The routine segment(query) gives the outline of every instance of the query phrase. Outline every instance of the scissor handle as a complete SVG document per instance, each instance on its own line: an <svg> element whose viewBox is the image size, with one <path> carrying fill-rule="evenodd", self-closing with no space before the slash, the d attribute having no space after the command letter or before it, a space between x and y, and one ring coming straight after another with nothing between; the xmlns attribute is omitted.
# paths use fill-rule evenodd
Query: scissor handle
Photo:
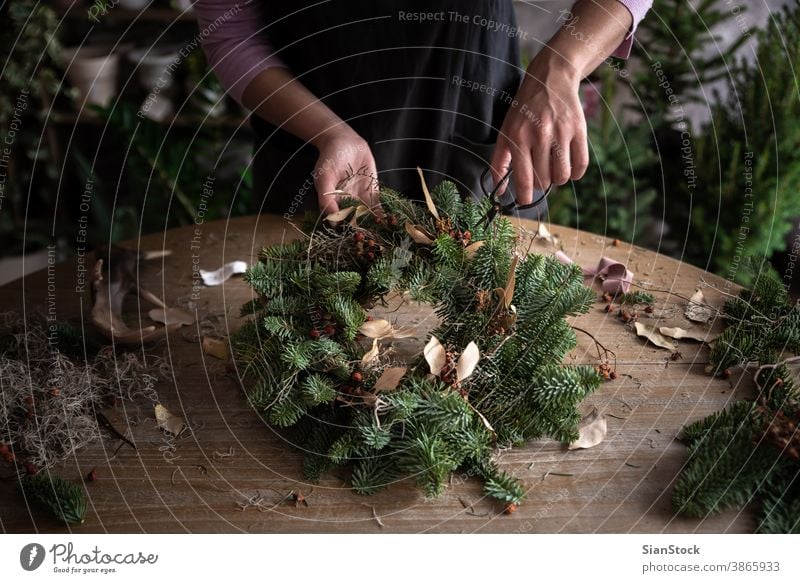
<svg viewBox="0 0 800 583"><path fill-rule="evenodd" d="M484 195L492 199L493 204L500 204L497 198L497 192L503 184L509 182L512 172L511 166L506 173L494 187L491 191L487 190L485 183L487 175L491 172L491 167L487 167L482 173L480 178L480 182ZM542 195L532 202L525 205L517 205L516 200L508 205L501 205L502 211L508 211L512 209L521 210L529 209L539 205L548 197L553 187L552 182L545 190Z"/></svg>

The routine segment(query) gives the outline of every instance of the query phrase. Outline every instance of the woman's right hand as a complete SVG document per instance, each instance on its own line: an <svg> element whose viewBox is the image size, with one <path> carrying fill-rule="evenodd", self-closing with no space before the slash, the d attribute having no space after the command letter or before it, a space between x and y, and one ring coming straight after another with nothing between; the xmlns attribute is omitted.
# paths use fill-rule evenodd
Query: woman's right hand
<svg viewBox="0 0 800 583"><path fill-rule="evenodd" d="M377 207L379 191L376 165L368 143L349 127L344 129L332 130L315 142L319 151L319 156L313 172L315 187L318 194L320 211L325 215L339 210L338 201L349 196L360 199L370 209ZM348 195L331 195L335 191L344 191Z"/></svg>

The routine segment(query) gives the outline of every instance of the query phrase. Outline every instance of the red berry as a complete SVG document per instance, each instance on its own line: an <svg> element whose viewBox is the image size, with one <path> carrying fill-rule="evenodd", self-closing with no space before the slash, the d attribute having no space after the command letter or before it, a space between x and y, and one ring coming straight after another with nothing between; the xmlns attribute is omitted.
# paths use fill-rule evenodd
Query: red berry
<svg viewBox="0 0 800 583"><path fill-rule="evenodd" d="M354 235L354 239L356 242L360 242L364 241L365 237L364 233L362 232L356 232Z"/></svg>
<svg viewBox="0 0 800 583"><path fill-rule="evenodd" d="M357 372L353 372L351 376L351 380L357 383L361 383L363 379L363 375L360 372L356 371Z"/></svg>
<svg viewBox="0 0 800 583"><path fill-rule="evenodd" d="M92 482L97 481L98 477L96 468L94 468L87 474L86 479L87 482Z"/></svg>
<svg viewBox="0 0 800 583"><path fill-rule="evenodd" d="M377 215L374 219L374 221L377 225L381 225L383 222L383 221L382 217L378 216Z"/></svg>
<svg viewBox="0 0 800 583"><path fill-rule="evenodd" d="M513 503L510 503L506 505L504 509L504 513L508 515L513 514L517 509L517 505Z"/></svg>
<svg viewBox="0 0 800 583"><path fill-rule="evenodd" d="M727 379L731 376L731 372L730 369L727 368L723 370L722 374L722 378Z"/></svg>
<svg viewBox="0 0 800 583"><path fill-rule="evenodd" d="M367 255L368 260L372 261L375 259L375 255L373 252L369 252Z"/></svg>
<svg viewBox="0 0 800 583"><path fill-rule="evenodd" d="M312 339L319 339L321 335L320 331L316 329L312 329L309 334Z"/></svg>
<svg viewBox="0 0 800 583"><path fill-rule="evenodd" d="M31 463L27 463L29 464L26 464L26 474L30 475L32 476L37 474L38 470L37 466Z"/></svg>
<svg viewBox="0 0 800 583"><path fill-rule="evenodd" d="M343 385L341 388L341 392L346 394L350 394L353 390L353 387L352 387L348 385Z"/></svg>
<svg viewBox="0 0 800 583"><path fill-rule="evenodd" d="M366 243L368 247L373 247L377 244L376 243L373 239L369 239Z"/></svg>
<svg viewBox="0 0 800 583"><path fill-rule="evenodd" d="M388 221L389 225L394 226L396 226L398 223L397 217L393 215L391 215L388 217Z"/></svg>
<svg viewBox="0 0 800 583"><path fill-rule="evenodd" d="M373 321L373 316L369 315L367 315L365 319L367 321Z"/></svg>
<svg viewBox="0 0 800 583"><path fill-rule="evenodd" d="M3 457L7 463L11 464L15 462L15 456L13 452L8 452L3 455Z"/></svg>
<svg viewBox="0 0 800 583"><path fill-rule="evenodd" d="M336 331L334 327L331 325L326 325L324 328L324 333L329 336L330 336L334 335Z"/></svg>
<svg viewBox="0 0 800 583"><path fill-rule="evenodd" d="M3 456L9 453L9 446L4 443L0 443L0 456Z"/></svg>
<svg viewBox="0 0 800 583"><path fill-rule="evenodd" d="M612 370L609 374L610 378L613 380L617 378L617 372Z"/></svg>

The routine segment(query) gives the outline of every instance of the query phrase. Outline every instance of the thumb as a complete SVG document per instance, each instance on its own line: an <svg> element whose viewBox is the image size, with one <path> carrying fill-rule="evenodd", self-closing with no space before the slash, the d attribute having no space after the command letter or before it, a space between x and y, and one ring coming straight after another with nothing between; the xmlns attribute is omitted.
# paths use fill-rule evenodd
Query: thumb
<svg viewBox="0 0 800 583"><path fill-rule="evenodd" d="M327 194L336 190L336 179L332 172L324 172L319 175L315 181L315 188L317 192L319 206L321 214L324 216L339 210L337 199L335 195Z"/></svg>
<svg viewBox="0 0 800 583"><path fill-rule="evenodd" d="M490 165L494 185L498 185L502 179L506 176L511 164L512 156L508 141L503 137L501 132L497 140ZM507 181L501 184L497 192L498 195L503 194L507 187Z"/></svg>

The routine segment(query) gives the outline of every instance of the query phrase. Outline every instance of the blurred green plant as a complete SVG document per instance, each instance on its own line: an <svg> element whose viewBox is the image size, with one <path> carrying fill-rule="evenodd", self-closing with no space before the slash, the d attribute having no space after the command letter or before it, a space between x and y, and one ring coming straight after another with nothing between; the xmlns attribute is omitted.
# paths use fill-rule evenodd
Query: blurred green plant
<svg viewBox="0 0 800 583"><path fill-rule="evenodd" d="M56 64L60 49L55 33L59 22L52 8L34 0L16 0L0 4L0 19L3 23L4 32L0 37L0 61L2 65L0 82L0 145L0 250L0 255L13 254L42 247L49 242L54 217L45 215L32 222L27 216L27 208L53 208L46 193L55 191L51 188L59 176L54 149L56 143L48 127L42 140L43 123L51 102L60 92L59 74Z"/></svg>
<svg viewBox="0 0 800 583"><path fill-rule="evenodd" d="M115 242L146 233L189 224L200 218L205 221L250 213L252 182L249 164L249 141L230 138L230 129L201 119L197 127L184 127L157 122L137 115L138 108L134 103L122 99L112 107L95 110L104 117L110 135L105 138L123 147L122 176L113 182L105 178L101 168L94 162L95 152L85 151L73 144L72 155L82 182L92 181L94 194L92 209L95 228L92 243Z"/></svg>
<svg viewBox="0 0 800 583"><path fill-rule="evenodd" d="M767 27L754 33L758 41L753 60L739 58L731 65L727 99L718 97L711 110L711 118L694 138L694 165L698 186L692 190L686 180L674 182L671 196L676 202L670 219L678 225L689 225L687 238L693 243L686 246L684 257L692 262L742 283L749 283L739 265L748 256L770 258L775 252L787 249L787 235L792 227L792 219L800 215L800 98L796 69L800 63L800 4L796 3L771 17Z"/></svg>

